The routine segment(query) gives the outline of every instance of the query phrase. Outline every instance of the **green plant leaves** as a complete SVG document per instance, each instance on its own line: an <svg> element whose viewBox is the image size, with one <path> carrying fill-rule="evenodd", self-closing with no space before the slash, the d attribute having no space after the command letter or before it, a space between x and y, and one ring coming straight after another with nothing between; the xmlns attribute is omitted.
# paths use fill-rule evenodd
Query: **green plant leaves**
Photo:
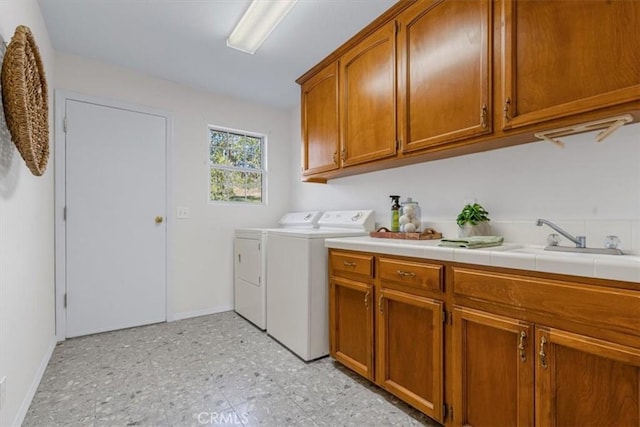
<svg viewBox="0 0 640 427"><path fill-rule="evenodd" d="M490 221L489 217L488 219L489 212L485 210L482 206L477 203L472 204L474 205L469 204L465 205L460 213L457 217L456 221L459 226L462 226L466 223L470 223L471 225L475 225L480 222L485 221Z"/></svg>

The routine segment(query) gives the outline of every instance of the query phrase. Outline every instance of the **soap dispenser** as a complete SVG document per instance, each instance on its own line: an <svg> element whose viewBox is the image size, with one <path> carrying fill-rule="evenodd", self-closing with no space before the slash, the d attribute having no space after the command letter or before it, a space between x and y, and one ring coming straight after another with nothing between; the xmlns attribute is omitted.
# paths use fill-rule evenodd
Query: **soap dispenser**
<svg viewBox="0 0 640 427"><path fill-rule="evenodd" d="M399 201L400 195L391 195L389 196L392 200L391 211L391 220L390 229L392 232L396 232L400 231L400 224L399 220L400 216L400 209L401 207Z"/></svg>
<svg viewBox="0 0 640 427"><path fill-rule="evenodd" d="M400 226L400 231L405 232L421 232L421 209L417 201L413 201L411 197L408 197L407 200L401 203L401 208L399 220Z"/></svg>

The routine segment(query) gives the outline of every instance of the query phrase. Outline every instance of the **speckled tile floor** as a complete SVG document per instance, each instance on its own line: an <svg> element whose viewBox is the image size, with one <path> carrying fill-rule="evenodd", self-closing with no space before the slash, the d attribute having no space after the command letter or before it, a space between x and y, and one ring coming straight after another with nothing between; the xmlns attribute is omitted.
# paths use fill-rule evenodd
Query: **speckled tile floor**
<svg viewBox="0 0 640 427"><path fill-rule="evenodd" d="M157 324L71 339L59 344L56 348L22 426L201 426L205 425L266 426L439 426L417 411L328 358L306 364L233 311L174 322Z"/></svg>

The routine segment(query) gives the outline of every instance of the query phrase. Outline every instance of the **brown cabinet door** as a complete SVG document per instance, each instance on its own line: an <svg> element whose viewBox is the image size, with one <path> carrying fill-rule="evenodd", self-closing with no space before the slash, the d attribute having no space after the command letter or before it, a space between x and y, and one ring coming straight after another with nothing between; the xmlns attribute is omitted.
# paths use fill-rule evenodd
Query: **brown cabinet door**
<svg viewBox="0 0 640 427"><path fill-rule="evenodd" d="M438 0L418 3L399 15L398 52L399 69L398 118L403 153L491 132L491 99L490 95L491 57L492 2L488 0Z"/></svg>
<svg viewBox="0 0 640 427"><path fill-rule="evenodd" d="M393 290L382 289L378 295L377 348L377 383L384 388L436 420L442 421L443 367L442 302Z"/></svg>
<svg viewBox="0 0 640 427"><path fill-rule="evenodd" d="M334 62L325 68L303 84L301 90L302 94L301 105L302 138L303 142L302 153L302 168L305 176L337 169L339 165L338 161L339 141L338 87L338 63Z"/></svg>
<svg viewBox="0 0 640 427"><path fill-rule="evenodd" d="M526 1L504 0L502 9L503 33L502 37L503 99L498 101L504 103L503 129L514 128L640 99L640 2L599 0L585 1Z"/></svg>
<svg viewBox="0 0 640 427"><path fill-rule="evenodd" d="M349 166L396 155L396 118L395 99L396 87L395 22L390 22L350 50L340 59L341 77L340 91L341 107L342 149L341 156L343 166Z"/></svg>
<svg viewBox="0 0 640 427"><path fill-rule="evenodd" d="M541 426L640 426L640 349L628 347L559 330L548 328L537 328L536 333L536 424Z"/></svg>
<svg viewBox="0 0 640 427"><path fill-rule="evenodd" d="M338 361L370 380L374 380L373 338L374 294L373 285L356 282L351 280L333 277L330 282L330 298L329 302L330 318L330 354Z"/></svg>
<svg viewBox="0 0 640 427"><path fill-rule="evenodd" d="M453 392L453 424L457 426L464 425L477 427L488 426L534 426L534 392L533 388L534 370L534 349L532 325L526 322L465 308L455 308L453 312L452 375L451 384Z"/></svg>

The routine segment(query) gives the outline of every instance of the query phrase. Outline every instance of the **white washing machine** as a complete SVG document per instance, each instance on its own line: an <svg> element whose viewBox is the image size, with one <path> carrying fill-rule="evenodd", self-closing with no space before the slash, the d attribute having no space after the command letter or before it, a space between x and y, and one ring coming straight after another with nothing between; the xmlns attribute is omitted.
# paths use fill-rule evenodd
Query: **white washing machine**
<svg viewBox="0 0 640 427"><path fill-rule="evenodd" d="M329 355L328 296L328 257L324 242L325 238L367 235L375 226L373 210L350 211L328 211L320 218L317 229L300 230L286 229L270 231L268 238L269 254L267 261L267 274L269 281L267 296L267 333L305 361L312 360Z"/></svg>
<svg viewBox="0 0 640 427"><path fill-rule="evenodd" d="M279 220L278 228L248 228L235 230L234 249L234 310L261 329L266 330L266 299L267 277L266 271L267 249L268 244L267 239L268 233L273 230L284 229L311 229L315 228L321 215L321 211L311 211L307 212L299 212L287 213Z"/></svg>

